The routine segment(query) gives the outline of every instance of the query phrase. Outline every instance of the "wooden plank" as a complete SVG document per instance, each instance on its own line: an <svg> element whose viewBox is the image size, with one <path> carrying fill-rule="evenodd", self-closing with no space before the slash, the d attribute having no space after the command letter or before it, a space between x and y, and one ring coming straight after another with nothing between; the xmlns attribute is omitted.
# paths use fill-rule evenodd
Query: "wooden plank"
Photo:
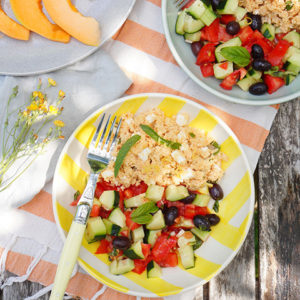
<svg viewBox="0 0 300 300"><path fill-rule="evenodd" d="M300 243L299 226L300 221L299 217L300 207L300 102L299 99L288 103L282 104L271 130L271 133L267 141L259 162L259 262L260 266L259 289L259 298L268 300L271 299L299 299L300 273L300 251L299 247Z"/></svg>

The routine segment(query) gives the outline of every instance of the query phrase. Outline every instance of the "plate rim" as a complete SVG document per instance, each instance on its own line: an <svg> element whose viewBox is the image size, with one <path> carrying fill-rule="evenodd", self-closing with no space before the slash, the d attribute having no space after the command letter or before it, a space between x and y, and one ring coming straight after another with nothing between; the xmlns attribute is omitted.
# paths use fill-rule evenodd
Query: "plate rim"
<svg viewBox="0 0 300 300"><path fill-rule="evenodd" d="M176 61L189 77L201 87L212 94L217 96L223 99L231 102L240 104L258 106L278 104L286 102L296 98L300 96L300 89L296 92L292 94L272 100L248 100L226 95L212 88L206 84L201 80L194 75L184 63L180 57L177 51L175 46L172 41L166 15L167 13L166 7L168 0L162 0L161 11L162 15L163 27L167 43L170 50L172 54Z"/></svg>
<svg viewBox="0 0 300 300"><path fill-rule="evenodd" d="M136 2L136 0L129 0L133 2L129 5L127 12L124 15L119 21L118 19L119 22L115 29L110 36L108 36L100 42L102 43L96 47L94 47L89 50L84 54L69 62L59 66L50 68L44 70L27 72L17 73L19 72L4 72L0 71L0 75L9 76L18 76L16 77L25 76L31 76L43 74L53 72L65 68L78 62L86 58L91 55L97 51L113 36L114 36L126 21L132 10Z"/></svg>
<svg viewBox="0 0 300 300"><path fill-rule="evenodd" d="M73 131L63 148L57 161L53 178L52 193L52 205L56 226L64 244L66 237L60 223L56 207L57 200L56 199L56 187L55 183L58 177L59 167L64 154L74 138L76 132L81 126L98 113L118 104L122 103L125 101L136 98L149 97L158 97L162 98L171 97L186 101L187 104L198 106L198 108L204 110L217 120L220 125L234 140L240 149L242 158L245 164L247 172L249 172L251 194L250 195L250 207L247 224L245 229L243 238L241 240L239 245L231 254L221 266L213 275L212 277L200 284L199 283L182 289L179 293L177 292L163 296L154 295L149 290L149 293L137 292L129 290L129 291L125 293L120 291L111 285L105 283L91 275L89 268L82 264L78 256L77 262L89 275L99 282L121 293L128 295L151 298L162 297L179 294L195 289L198 287L203 285L223 271L232 261L239 252L244 243L246 238L248 235L252 221L254 212L255 196L254 180L248 159L243 149L241 144L235 134L225 122L212 112L199 103L181 96L165 93L142 93L138 94L135 94L119 98L111 102L100 107L81 122Z"/></svg>

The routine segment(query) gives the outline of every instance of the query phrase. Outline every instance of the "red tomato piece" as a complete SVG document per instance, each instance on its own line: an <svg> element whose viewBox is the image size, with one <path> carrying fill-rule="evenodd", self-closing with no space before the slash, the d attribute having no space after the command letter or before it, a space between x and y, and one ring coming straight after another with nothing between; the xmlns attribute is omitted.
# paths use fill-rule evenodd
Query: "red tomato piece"
<svg viewBox="0 0 300 300"><path fill-rule="evenodd" d="M201 49L197 57L197 59L196 64L199 65L204 64L202 63L213 62L215 61L215 46L213 43L209 43L205 45L201 48Z"/></svg>
<svg viewBox="0 0 300 300"><path fill-rule="evenodd" d="M146 183L142 182L137 186L133 185L128 188L129 189L132 191L133 196L136 196L140 194L145 193L148 187L148 185Z"/></svg>
<svg viewBox="0 0 300 300"><path fill-rule="evenodd" d="M202 31L205 31L206 40L212 42L217 42L219 41L218 37L219 31L219 18L216 18L211 24L211 25L204 27Z"/></svg>
<svg viewBox="0 0 300 300"><path fill-rule="evenodd" d="M141 246L142 248L142 252L144 256L144 260L145 259L150 255L151 249L151 244L146 244L142 243Z"/></svg>
<svg viewBox="0 0 300 300"><path fill-rule="evenodd" d="M186 204L184 208L184 215L182 215L186 218L192 219L196 214L195 205L191 204Z"/></svg>
<svg viewBox="0 0 300 300"><path fill-rule="evenodd" d="M275 34L275 36L277 40L278 41L283 39L286 34L287 33L277 33L279 34Z"/></svg>
<svg viewBox="0 0 300 300"><path fill-rule="evenodd" d="M246 27L241 28L239 33L236 35L241 39L242 45L244 45L250 42L251 38L252 38L253 32L252 28L250 26L246 26Z"/></svg>
<svg viewBox="0 0 300 300"><path fill-rule="evenodd" d="M225 70L227 70L228 66L228 62L225 62L221 64L220 63L219 67Z"/></svg>
<svg viewBox="0 0 300 300"><path fill-rule="evenodd" d="M239 80L243 79L246 75L247 74L247 70L244 68L240 68L238 71L240 72L240 76Z"/></svg>
<svg viewBox="0 0 300 300"><path fill-rule="evenodd" d="M108 218L111 212L112 211L108 211L106 210L102 207L100 207L99 217L100 216L102 218Z"/></svg>
<svg viewBox="0 0 300 300"><path fill-rule="evenodd" d="M128 188L124 190L123 193L125 199L129 199L129 198L133 197L133 191L129 188Z"/></svg>
<svg viewBox="0 0 300 300"><path fill-rule="evenodd" d="M268 54L266 58L272 65L273 66L279 66L282 62L282 60L285 55L287 51L290 46L290 44L288 41L284 40L280 40L273 50Z"/></svg>
<svg viewBox="0 0 300 300"><path fill-rule="evenodd" d="M100 215L100 210L101 210L99 205L95 204L92 206L92 208L90 213L90 217L96 217Z"/></svg>
<svg viewBox="0 0 300 300"><path fill-rule="evenodd" d="M255 40L264 39L265 38L261 32L257 30L255 30L252 35L252 38L255 42Z"/></svg>
<svg viewBox="0 0 300 300"><path fill-rule="evenodd" d="M145 259L134 259L135 268L132 271L136 273L140 274L144 272L148 264L153 258L150 256L149 256Z"/></svg>
<svg viewBox="0 0 300 300"><path fill-rule="evenodd" d="M178 264L178 258L176 253L172 252L170 253L162 260L157 263L162 267L176 267Z"/></svg>
<svg viewBox="0 0 300 300"><path fill-rule="evenodd" d="M221 23L226 25L227 24L232 21L236 21L236 19L234 15L221 15L220 21Z"/></svg>
<svg viewBox="0 0 300 300"><path fill-rule="evenodd" d="M134 230L141 226L140 224L136 223L135 222L131 220L131 213L133 212L129 211L127 211L125 212L126 220L126 226L127 226L129 230Z"/></svg>
<svg viewBox="0 0 300 300"><path fill-rule="evenodd" d="M129 235L130 231L128 230L124 230L120 232L120 235L124 236L129 237Z"/></svg>
<svg viewBox="0 0 300 300"><path fill-rule="evenodd" d="M194 2L196 0L190 0L189 2L182 7L182 11L183 10L190 7Z"/></svg>
<svg viewBox="0 0 300 300"><path fill-rule="evenodd" d="M154 245L152 250L152 254L154 258L154 259L158 264L158 262L163 260L169 253L171 249L177 245L177 238L175 237L170 236L167 234L162 234L162 235L158 237Z"/></svg>
<svg viewBox="0 0 300 300"><path fill-rule="evenodd" d="M207 207L203 207L197 206L196 205L195 210L196 215L205 215L209 214L209 211Z"/></svg>
<svg viewBox="0 0 300 300"><path fill-rule="evenodd" d="M235 85L239 79L240 77L240 72L241 71L237 70L225 77L220 85L223 88L227 90L231 90L233 85Z"/></svg>
<svg viewBox="0 0 300 300"><path fill-rule="evenodd" d="M202 73L203 77L209 77L214 75L213 63L204 63L200 65L200 69Z"/></svg>
<svg viewBox="0 0 300 300"><path fill-rule="evenodd" d="M113 242L110 242L105 239L103 239L102 241L101 239L99 246L96 251L95 254L100 254L107 253L111 252L113 248L112 243Z"/></svg>
<svg viewBox="0 0 300 300"><path fill-rule="evenodd" d="M76 199L72 202L71 202L70 206L76 206L77 205L79 200L80 200L81 196L81 194L79 194Z"/></svg>
<svg viewBox="0 0 300 300"><path fill-rule="evenodd" d="M219 27L218 37L218 41L226 42L227 41L233 38L234 37L226 32L226 28L221 25Z"/></svg>
<svg viewBox="0 0 300 300"><path fill-rule="evenodd" d="M264 39L260 39L255 42L255 44L256 44L260 45L263 49L264 50L264 54L266 55L270 52L271 52L274 46L272 42L269 40L265 38Z"/></svg>
<svg viewBox="0 0 300 300"><path fill-rule="evenodd" d="M278 90L279 88L285 84L285 82L283 78L271 76L272 75L264 75L264 81L268 87L268 93L271 94Z"/></svg>

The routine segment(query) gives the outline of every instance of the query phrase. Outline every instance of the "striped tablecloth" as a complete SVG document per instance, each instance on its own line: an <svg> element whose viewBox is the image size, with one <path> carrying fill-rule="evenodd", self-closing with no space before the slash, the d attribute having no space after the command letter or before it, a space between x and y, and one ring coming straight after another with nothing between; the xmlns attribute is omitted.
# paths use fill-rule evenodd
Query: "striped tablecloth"
<svg viewBox="0 0 300 300"><path fill-rule="evenodd" d="M158 92L174 94L188 98L200 103L217 115L228 124L238 137L248 157L252 170L254 171L261 151L278 108L277 106L252 107L229 103L210 94L199 87L182 71L175 61L169 49L164 35L161 14L161 0L137 0L135 7L124 25L111 41L107 42L104 47L133 82L132 86L126 91L126 95L148 92ZM57 231L52 209L51 190L51 184L49 184L30 202L23 206L13 213L13 218L18 222L11 222L12 216L8 214L1 224L6 224L8 230L11 234L2 250L2 254L0 262L0 271L6 269L20 276L9 279L5 284L28 279L49 286L53 281L62 244ZM135 297L121 294L109 288L101 290L102 295L93 297L103 286L80 269L71 280L67 290L69 294L81 296L85 299L116 299L120 300L135 299ZM34 227L34 236L32 233Z"/></svg>

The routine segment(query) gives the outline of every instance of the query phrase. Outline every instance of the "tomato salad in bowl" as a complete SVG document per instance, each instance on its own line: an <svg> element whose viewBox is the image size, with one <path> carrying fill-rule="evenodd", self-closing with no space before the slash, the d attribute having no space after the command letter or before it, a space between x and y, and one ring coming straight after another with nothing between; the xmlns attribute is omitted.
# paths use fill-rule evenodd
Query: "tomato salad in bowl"
<svg viewBox="0 0 300 300"><path fill-rule="evenodd" d="M109 267L110 272L115 275L124 274L131 271L140 274L146 271L148 278L154 278L161 277L163 267L176 267L180 260L184 269L194 268L196 258L194 253L208 238L211 230L220 222L220 218L217 214L219 209L219 202L223 197L223 191L218 182L225 175L221 165L227 158L214 138L202 130L188 126L189 117L186 113L178 114L171 118L166 116L160 109L156 108L135 116L129 112L122 116L122 123L119 136L119 141L113 153L114 158L100 175L96 188L94 202L86 228L85 238L88 243L100 242L95 254L107 254L111 263ZM76 205L81 196L77 191L71 205Z"/></svg>
<svg viewBox="0 0 300 300"><path fill-rule="evenodd" d="M196 57L195 63L199 66L203 77L214 77L221 80L220 85L224 90L231 90L235 84L244 91L255 95L272 94L285 85L290 85L300 73L300 35L295 28L285 33L270 23L264 22L261 15L250 13L244 8L239 6L239 0L190 0L178 13L175 29L176 33L183 36L185 41L191 44L191 49Z"/></svg>

